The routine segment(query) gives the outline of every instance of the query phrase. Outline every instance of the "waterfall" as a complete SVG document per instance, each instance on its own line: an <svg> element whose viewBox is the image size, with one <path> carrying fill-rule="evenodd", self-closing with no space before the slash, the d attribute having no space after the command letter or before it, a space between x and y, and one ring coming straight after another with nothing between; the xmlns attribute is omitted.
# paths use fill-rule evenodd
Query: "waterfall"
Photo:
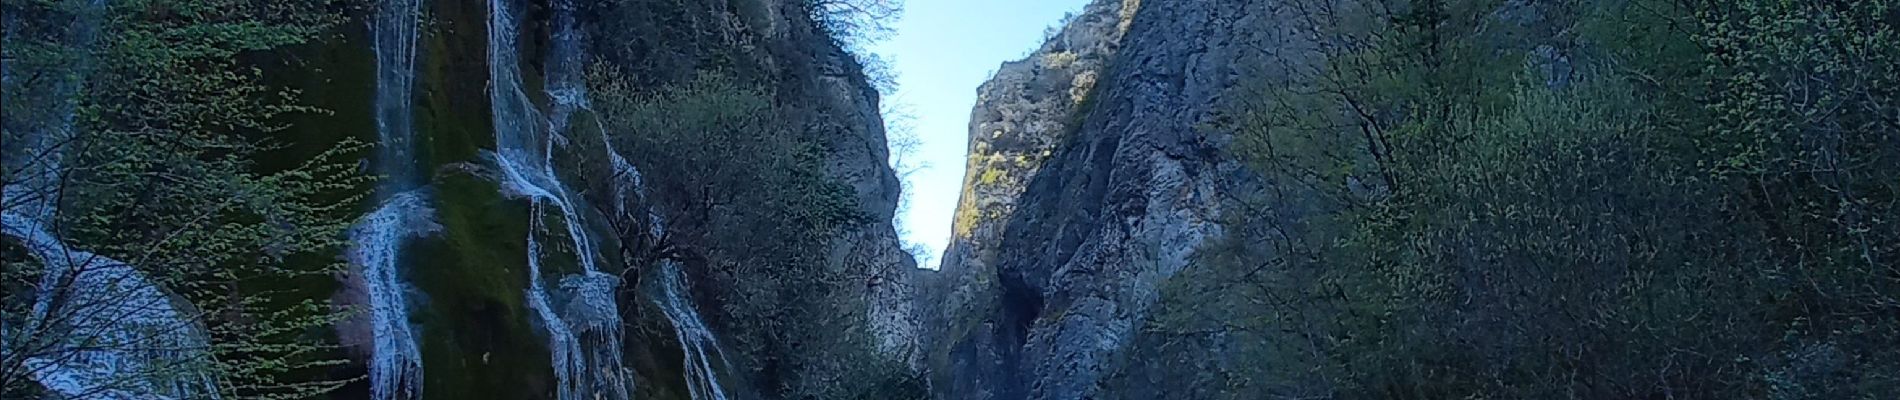
<svg viewBox="0 0 1900 400"><path fill-rule="evenodd" d="M585 96L578 82L578 39L570 3L555 4L558 12L555 40L554 63L573 66L550 74L549 85L557 118L543 120L522 88L517 47L519 36L515 6L508 0L490 0L488 63L490 75L490 94L497 149L491 154L504 191L531 200L532 223L527 238L529 274L528 304L548 332L549 348L557 384L557 398L563 400L602 398L629 399L632 381L622 363L621 342L623 335L614 293L618 277L599 271L596 251L570 191L562 184L552 164L553 148L566 127L566 119ZM543 273L542 235L549 206L560 215L581 272L559 279L559 298L549 293Z"/></svg>
<svg viewBox="0 0 1900 400"><path fill-rule="evenodd" d="M696 400L728 400L717 380L709 351L718 356L721 363L725 362L716 340L699 316L687 295L678 262L665 260L660 263L661 290L658 301L663 311L670 320L684 356L684 373L690 396Z"/></svg>
<svg viewBox="0 0 1900 400"><path fill-rule="evenodd" d="M379 189L379 195L386 198L420 184L416 175L413 136L413 91L420 17L420 0L380 0L370 25L376 62L377 84L375 96L375 119L381 144L379 151L380 172L385 179Z"/></svg>
<svg viewBox="0 0 1900 400"><path fill-rule="evenodd" d="M370 385L372 398L378 400L401 398L414 399L421 397L422 362L414 331L408 320L406 288L398 271L401 245L408 238L417 237L437 229L430 216L426 198L419 192L411 191L391 195L377 210L361 219L348 233L352 244L346 256L361 277L369 308L366 318L371 331Z"/></svg>
<svg viewBox="0 0 1900 400"><path fill-rule="evenodd" d="M12 349L30 349L21 362L31 377L53 395L66 398L129 399L219 398L216 381L212 378L208 336L196 319L195 310L158 286L135 267L107 257L71 247L55 234L64 167L64 145L76 137L75 111L90 57L84 54L93 44L106 3L102 0L83 2L65 39L72 50L79 53L48 87L50 104L39 110L8 110L32 114L9 132L23 136L6 138L9 145L20 145L21 156L8 160L10 169L19 173L18 181L0 188L0 234L16 239L43 267L30 312L19 331L4 330L22 336L4 338ZM7 42L15 38L17 16L7 15ZM15 69L11 66L0 68L0 79L13 84Z"/></svg>
<svg viewBox="0 0 1900 400"><path fill-rule="evenodd" d="M716 338L700 317L689 296L679 262L669 259L659 261L660 287L655 301L669 320L683 354L683 372L690 397L695 400L728 400L718 380L713 364L713 356L723 365L727 362ZM664 217L648 209L649 234L656 238L665 237ZM634 193L645 200L646 190L637 170L633 170L630 178Z"/></svg>
<svg viewBox="0 0 1900 400"><path fill-rule="evenodd" d="M549 67L546 80L548 93L551 100L550 129L556 135L567 133L574 115L584 111L599 134L603 149L611 164L615 217L632 218L626 207L630 194L645 202L646 196L643 179L637 168L615 150L606 127L592 111L588 90L582 75L582 33L575 20L575 0L553 0L553 15ZM677 262L666 260L661 263L661 297L658 301L674 329L684 354L685 376L689 394L696 400L727 400L726 395L717 380L709 353L723 357L716 340L701 319L686 294ZM649 234L656 238L664 235L663 220L648 209Z"/></svg>
<svg viewBox="0 0 1900 400"><path fill-rule="evenodd" d="M574 0L553 0L552 36L546 81L546 90L552 103L549 124L551 132L556 135L567 134L575 113L587 110L589 119L596 131L611 166L615 217L627 217L628 191L640 187L640 175L636 168L615 149L604 125L593 111L583 73L583 33L576 20L577 6Z"/></svg>
<svg viewBox="0 0 1900 400"><path fill-rule="evenodd" d="M574 0L553 0L553 15L549 66L546 80L548 93L552 103L549 127L555 135L567 133L574 115L584 111L600 136L603 149L611 164L615 217L633 218L626 208L631 194L644 202L646 196L643 179L637 168L616 151L604 125L592 111L587 87L583 78L582 32L576 23ZM726 400L727 396L717 381L709 351L723 358L716 340L699 316L686 294L677 261L661 261L661 297L658 302L671 322L684 354L685 374L689 394L696 400ZM656 238L664 236L663 218L648 209L649 234Z"/></svg>
<svg viewBox="0 0 1900 400"><path fill-rule="evenodd" d="M646 198L640 172L614 148L606 128L592 111L583 70L582 32L576 21L574 0L553 0L546 90L551 102L545 125L520 85L516 11L508 0L491 0L489 59L494 124L497 131L497 149L493 156L504 190L533 201L533 226L527 238L530 270L529 305L549 332L550 350L558 382L560 399L588 398L587 390L595 391L592 397L627 398L633 381L620 368L621 327L613 294L618 278L598 271L595 251L568 190L557 177L551 159L555 143L571 143L570 130L577 114L585 114L595 129L611 166L615 217L632 218L627 208L631 196ZM657 301L671 322L683 351L689 393L695 400L727 400L714 372L714 356L724 363L718 344L687 297L677 262L661 262L662 281ZM559 285L565 304L557 306L542 277L541 234L546 207L552 207L561 215L583 273L560 278ZM649 234L660 238L664 232L662 218L648 209Z"/></svg>
<svg viewBox="0 0 1900 400"><path fill-rule="evenodd" d="M422 360L414 330L408 319L407 288L399 272L402 245L406 239L423 235L436 229L426 197L417 188L420 184L416 175L413 136L413 88L419 16L419 0L382 0L370 22L376 61L377 84L374 108L380 143L376 161L383 178L376 191L381 204L377 210L361 219L349 232L351 247L347 255L361 281L368 303L367 324L370 328L371 358L369 364L371 398L377 400L421 398Z"/></svg>
<svg viewBox="0 0 1900 400"><path fill-rule="evenodd" d="M6 235L21 241L33 258L40 260L44 267L27 331L42 335L36 338L14 338L9 340L55 340L59 349L29 356L23 364L48 391L71 398L108 399L189 398L218 398L215 381L209 376L208 338L194 317L174 303L173 298L133 267L116 260L70 247L46 229L44 223L21 213L0 213L0 226Z"/></svg>
<svg viewBox="0 0 1900 400"><path fill-rule="evenodd" d="M76 137L77 95L81 93L84 72L90 69L90 51L96 40L99 21L106 9L105 0L93 0L83 3L84 7L73 10L75 15L63 39L68 50L74 53L66 69L58 71L32 71L52 77L46 89L49 95L44 109L6 110L27 115L22 126L9 127L15 133L23 133L25 137L7 138L7 142L17 141L25 148L12 162L24 161L30 164L10 166L24 176L6 188L6 207L13 212L44 222L51 221L56 212L65 156L62 146ZM16 40L21 28L17 15L7 14L6 35L0 41L10 42ZM14 65L0 68L0 80L14 81Z"/></svg>

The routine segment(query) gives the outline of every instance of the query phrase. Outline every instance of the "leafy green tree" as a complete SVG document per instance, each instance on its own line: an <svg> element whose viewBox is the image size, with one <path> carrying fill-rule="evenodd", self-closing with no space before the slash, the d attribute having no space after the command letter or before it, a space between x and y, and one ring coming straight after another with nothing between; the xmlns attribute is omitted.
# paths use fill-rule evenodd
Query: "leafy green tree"
<svg viewBox="0 0 1900 400"><path fill-rule="evenodd" d="M1287 379L1259 389L1250 378L1228 382L1280 395L1358 398L1884 398L1900 393L1894 335L1900 278L1893 267L1900 160L1895 119L1896 11L1893 2L1582 2L1540 6L1490 1L1368 2L1292 2L1291 8L1322 35L1317 47L1326 66L1278 78L1262 73L1227 108L1223 128L1235 133L1234 155L1275 184L1240 192L1228 237L1203 250L1204 273L1227 283L1208 288L1176 288L1158 316L1160 330L1185 335L1200 328L1255 333L1279 362L1248 366L1243 372ZM1209 327L1209 311L1240 316ZM1523 14L1546 18L1526 25L1512 25ZM1267 58L1265 70L1287 65ZM1539 34L1539 26L1569 27Z"/></svg>
<svg viewBox="0 0 1900 400"><path fill-rule="evenodd" d="M863 326L844 312L831 288L867 284L865 279L826 264L833 242L849 225L865 223L851 188L826 175L824 138L837 133L791 123L787 113L802 112L775 102L772 93L727 75L707 72L690 81L646 91L638 90L612 68L601 66L590 71L595 107L616 148L623 149L645 175L646 203L666 218L663 238L645 238L640 228L622 237L622 243L645 244L635 257L637 265L663 258L684 262L698 298L721 307L707 312L727 342L728 356L764 371L756 373L783 386L762 385L767 392L788 398L915 398L921 395L921 382L904 366L868 352L875 347L868 336L848 331ZM810 376L846 376L852 379L818 381ZM798 346L832 345L819 352Z"/></svg>
<svg viewBox="0 0 1900 400"><path fill-rule="evenodd" d="M295 163L261 161L286 154L293 139L280 136L279 116L321 111L297 105L295 91L261 85L259 70L241 61L247 56L310 41L339 21L330 1L130 0L113 2L9 0L0 6L7 22L5 142L45 144L7 147L5 183L18 186L50 172L58 189L8 193L3 209L13 212L35 204L52 204L49 231L74 247L127 263L172 297L185 318L164 329L201 331L207 348L167 350L193 355L187 361L113 377L125 383L168 375L208 375L223 398L308 398L341 386L326 369L341 363L325 334L337 316L322 300L329 294L307 292L313 282L327 282L342 267L333 260L363 182L350 161L362 146L347 141ZM67 303L89 289L68 280L42 281L49 260L29 256L11 239L6 244L4 362L0 367L0 389L10 397L37 392L27 360L68 360L101 346L137 347L150 344L105 340L105 332L74 331L57 321L97 308ZM25 321L39 293L52 293L41 321ZM106 383L93 390L120 390L119 383Z"/></svg>

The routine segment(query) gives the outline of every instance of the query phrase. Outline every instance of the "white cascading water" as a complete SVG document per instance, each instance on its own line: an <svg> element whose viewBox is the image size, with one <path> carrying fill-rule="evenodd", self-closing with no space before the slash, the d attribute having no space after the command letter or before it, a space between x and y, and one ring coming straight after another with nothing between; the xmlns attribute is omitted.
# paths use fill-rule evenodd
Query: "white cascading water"
<svg viewBox="0 0 1900 400"><path fill-rule="evenodd" d="M550 46L550 59L546 82L551 101L550 130L557 135L568 132L574 114L585 111L597 132L612 167L616 218L633 218L626 208L631 194L644 203L646 199L643 178L636 167L615 150L606 127L592 111L588 90L582 72L583 68L582 33L576 21L574 0L553 0L552 40ZM667 259L661 263L662 289L658 302L671 322L684 354L684 373L689 394L694 400L726 400L727 396L718 382L712 362L715 354L723 364L723 355L714 336L702 321L684 289L678 263ZM663 218L648 210L649 234L656 238L664 237Z"/></svg>
<svg viewBox="0 0 1900 400"><path fill-rule="evenodd" d="M377 85L374 104L379 137L379 168L385 179L379 187L379 196L386 198L421 185L416 169L417 160L415 156L413 98L421 6L421 0L378 0L376 12L370 22L374 52L376 60Z"/></svg>
<svg viewBox="0 0 1900 400"><path fill-rule="evenodd" d="M490 94L497 149L492 155L502 186L508 193L530 199L532 220L527 239L530 278L527 301L548 333L549 349L557 382L558 400L629 399L632 381L622 362L621 347L622 330L614 293L619 277L598 271L597 254L571 194L558 178L552 162L556 128L565 129L566 114L572 112L573 101L562 101L561 122L543 119L522 89L517 44L519 37L515 6L508 0L490 0L489 47ZM581 273L559 279L560 305L547 289L543 271L541 234L548 205L559 213ZM565 7L567 27L557 29L570 33L566 37L574 40L570 5ZM578 58L578 51L555 56ZM574 58L556 62L579 63Z"/></svg>
<svg viewBox="0 0 1900 400"><path fill-rule="evenodd" d="M13 161L27 161L30 165L11 166L22 175L6 188L9 200L4 203L8 211L28 216L38 221L51 221L56 213L61 175L64 171L62 145L74 137L77 102L74 96L78 95L83 84L82 72L89 68L91 56L85 54L95 43L98 29L97 25L106 5L105 0L94 0L84 3L85 7L74 10L74 18L64 39L69 51L79 53L68 61L73 64L63 71L39 71L27 75L53 76L44 110L22 110L26 120L24 125L13 132L24 137L6 139L24 144L23 153ZM6 23L7 35L0 41L15 41L19 27L18 15L8 14ZM6 67L0 67L0 79L13 80L13 62Z"/></svg>
<svg viewBox="0 0 1900 400"><path fill-rule="evenodd" d="M370 330L369 382L372 400L421 399L422 360L414 328L408 320L407 286L402 279L399 268L402 246L407 239L420 236L437 229L430 217L432 213L414 172L413 115L412 95L419 19L419 0L382 0L370 23L377 66L376 119L380 143L377 163L384 180L378 185L377 196L381 203L378 209L362 218L349 232L351 243L347 256L361 280L368 307L365 317Z"/></svg>
<svg viewBox="0 0 1900 400"><path fill-rule="evenodd" d="M583 74L585 54L582 48L584 38L576 18L577 6L574 0L553 0L552 40L550 46L549 66L546 76L546 90L552 103L549 121L550 132L555 135L566 135L575 113L586 111L593 126L599 134L603 149L609 160L613 175L615 217L627 217L628 191L640 187L640 174L632 164L615 150L604 123L592 111L589 93Z"/></svg>
<svg viewBox="0 0 1900 400"><path fill-rule="evenodd" d="M679 264L671 260L663 260L660 264L660 297L657 301L671 322L683 353L684 369L689 393L694 400L728 400L717 379L713 365L714 355L724 364L723 352L719 349L717 341L698 314L687 294Z"/></svg>
<svg viewBox="0 0 1900 400"><path fill-rule="evenodd" d="M584 111L589 115L612 166L616 217L633 218L626 208L631 194L644 203L647 199L643 178L636 167L614 149L606 127L592 111L588 91L581 73L580 30L574 20L574 0L554 0L555 15L548 88L553 104L552 128L563 133L573 113ZM685 290L679 264L671 259L661 262L661 298L657 300L670 321L684 354L683 362L689 395L696 400L726 400L727 396L718 381L713 364L714 357L724 364L723 353L717 341L698 314ZM656 239L664 236L664 221L657 213L647 210L650 235Z"/></svg>
<svg viewBox="0 0 1900 400"><path fill-rule="evenodd" d="M54 103L38 120L26 122L18 132L23 152L8 169L19 172L19 180L0 189L0 234L16 239L43 267L32 307L21 330L5 332L24 336L4 338L12 349L39 349L25 355L21 365L53 397L96 399L152 399L219 398L216 381L212 377L208 337L189 305L181 303L132 265L68 246L52 229L57 222L65 145L76 135L74 94L80 93L82 72L63 75L51 88ZM67 40L74 50L91 47L105 1L94 0L79 9ZM84 71L86 57L80 56L67 71ZM0 79L11 79L14 71L6 67ZM9 16L9 34L16 21Z"/></svg>
<svg viewBox="0 0 1900 400"><path fill-rule="evenodd" d="M41 334L39 339L14 338L10 340L56 340L52 350L24 360L23 367L51 393L75 399L153 399L218 398L216 383L209 374L208 340L197 320L173 303L174 299L135 268L120 261L69 247L46 228L45 223L23 214L0 213L0 226L6 235L19 240L44 267L27 331Z"/></svg>
<svg viewBox="0 0 1900 400"><path fill-rule="evenodd" d="M346 256L361 277L368 304L367 322L372 335L369 368L372 399L379 400L421 398L422 361L414 329L408 319L407 289L398 270L401 246L407 239L422 236L439 228L431 219L426 197L419 191L397 193L387 198L377 210L361 219L348 233L352 244Z"/></svg>
<svg viewBox="0 0 1900 400"><path fill-rule="evenodd" d="M528 240L531 281L528 301L550 332L550 347L563 399L585 398L583 390L597 390L597 397L626 398L632 382L625 373L619 372L621 327L612 295L618 278L597 271L594 250L568 192L552 170L552 145L568 132L574 114L591 110L588 93L582 74L582 33L575 19L575 3L571 0L553 0L552 36L546 86L552 105L547 122L548 136L537 135L539 117L519 85L519 70L514 40L518 39L513 11L506 0L491 0L490 51L491 93L498 139L496 161L507 190L534 200L535 227L539 229L543 205L553 205L561 214L585 274L564 277L559 282L568 304L556 312L542 281L539 236L531 230ZM687 296L677 262L663 261L660 303L682 347L689 393L695 400L727 400L713 369L714 356L724 360L716 341ZM629 195L646 197L641 176L637 169L614 149L605 127L593 113L587 112L613 169L614 211L621 217L628 217ZM649 210L650 234L660 238L664 232L662 219ZM580 343L581 336L597 338L585 346ZM579 380L592 372L591 382Z"/></svg>

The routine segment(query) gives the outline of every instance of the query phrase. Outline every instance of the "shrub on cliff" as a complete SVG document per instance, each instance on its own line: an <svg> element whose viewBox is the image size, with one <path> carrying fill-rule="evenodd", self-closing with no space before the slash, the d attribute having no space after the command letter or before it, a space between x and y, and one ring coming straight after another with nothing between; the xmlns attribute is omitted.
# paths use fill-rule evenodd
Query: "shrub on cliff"
<svg viewBox="0 0 1900 400"><path fill-rule="evenodd" d="M856 217L849 192L821 175L822 145L799 127L785 126L767 93L723 75L705 74L687 83L650 93L636 93L611 71L596 69L597 108L617 143L650 179L647 188L661 214L675 217L667 226L669 237L709 237L732 255L768 260L799 259L814 255L785 253L804 248L798 244L828 236L834 228Z"/></svg>
<svg viewBox="0 0 1900 400"><path fill-rule="evenodd" d="M836 133L790 123L787 112L798 112L776 104L768 92L728 76L708 73L684 83L642 93L611 68L597 66L590 75L596 89L595 106L610 134L646 176L650 203L667 219L665 234L647 254L686 262L695 293L705 303L719 306L710 317L730 345L728 355L747 357L739 364L757 367L755 385L791 398L893 398L890 391L917 387L901 367L874 363L868 336L841 332L863 325L838 309L863 306L838 304L832 288L864 284L861 277L848 276L825 263L840 230L863 219L851 188L828 177L822 167L828 150L823 139ZM862 378L845 382L819 381L812 376L848 376ZM815 350L807 346L833 346Z"/></svg>

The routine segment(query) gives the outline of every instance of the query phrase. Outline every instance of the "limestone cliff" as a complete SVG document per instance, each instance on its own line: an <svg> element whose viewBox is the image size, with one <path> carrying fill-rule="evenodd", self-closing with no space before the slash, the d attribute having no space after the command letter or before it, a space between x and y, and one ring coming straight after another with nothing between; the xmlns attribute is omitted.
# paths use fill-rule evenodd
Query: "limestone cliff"
<svg viewBox="0 0 1900 400"><path fill-rule="evenodd" d="M1030 290L1021 269L999 269L1006 264L998 255L1004 247L1007 223L1025 189L1077 129L1080 119L1070 117L1088 104L1138 5L1138 1L1101 1L1091 3L1026 59L1003 64L990 81L978 89L978 103L972 112L964 190L953 225L954 234L939 271L933 272L920 298L931 309L925 330L931 339L929 359L934 388L940 397L977 398L1019 398L1023 389L1017 354L1025 333L1027 318L1034 318L1035 299L1022 297Z"/></svg>
<svg viewBox="0 0 1900 400"><path fill-rule="evenodd" d="M1226 135L1207 129L1222 98L1240 76L1240 57L1254 47L1291 39L1278 30L1245 29L1272 15L1257 1L1174 3L1098 1L1029 59L1007 64L985 88L972 119L972 154L964 198L958 212L957 233L938 276L936 296L948 306L930 326L934 389L941 398L994 399L1158 398L1184 388L1132 385L1139 391L1116 394L1104 390L1133 371L1156 370L1171 364L1128 359L1166 280L1188 266L1198 246L1222 233L1223 185L1247 184L1246 174L1218 151ZM1217 362L1210 348L1197 348L1189 356ZM1074 59L1075 72L1053 67Z"/></svg>
<svg viewBox="0 0 1900 400"><path fill-rule="evenodd" d="M1205 251L1218 245L1237 247L1264 268L1274 268L1270 260L1297 257L1275 244L1334 228L1322 217L1345 202L1367 200L1382 193L1370 168L1343 168L1344 173L1306 171L1270 176L1234 155L1240 147L1232 123L1252 101L1299 108L1300 118L1338 123L1298 127L1351 134L1308 150L1346 165L1367 167L1368 143L1357 140L1359 112L1380 113L1330 99L1288 106L1288 100L1325 86L1337 65L1330 57L1379 27L1335 17L1362 13L1363 2L1226 0L1194 2L1097 1L1029 58L1006 64L983 88L970 125L971 144L964 195L955 219L956 236L921 299L941 306L925 324L933 391L944 399L1066 399L1257 398L1273 395L1304 396L1327 391L1295 354L1306 338L1246 328L1263 315L1301 314L1303 318L1326 318L1327 309L1272 310L1275 293L1232 289L1240 284L1206 266ZM1507 1L1492 15L1500 32L1472 41L1507 54L1524 54L1556 84L1568 76L1568 63L1554 47L1548 6ZM1262 364L1285 364L1284 369L1261 374ZM1327 184L1350 189L1320 193ZM1333 180L1315 186L1308 179Z"/></svg>

